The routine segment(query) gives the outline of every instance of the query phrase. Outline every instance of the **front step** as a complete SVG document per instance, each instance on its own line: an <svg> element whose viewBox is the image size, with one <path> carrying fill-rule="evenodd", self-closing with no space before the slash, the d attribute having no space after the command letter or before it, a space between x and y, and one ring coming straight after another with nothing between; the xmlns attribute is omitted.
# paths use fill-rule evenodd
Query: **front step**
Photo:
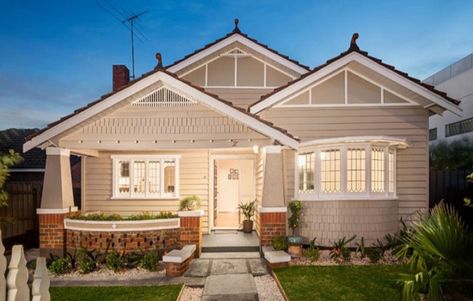
<svg viewBox="0 0 473 301"><path fill-rule="evenodd" d="M209 253L225 253L232 252L230 253L249 252L259 252L261 247L257 246L215 246L207 247L203 246L202 248L202 252Z"/></svg>
<svg viewBox="0 0 473 301"><path fill-rule="evenodd" d="M252 259L261 258L261 256L259 252L204 252L202 253L201 254L200 259Z"/></svg>

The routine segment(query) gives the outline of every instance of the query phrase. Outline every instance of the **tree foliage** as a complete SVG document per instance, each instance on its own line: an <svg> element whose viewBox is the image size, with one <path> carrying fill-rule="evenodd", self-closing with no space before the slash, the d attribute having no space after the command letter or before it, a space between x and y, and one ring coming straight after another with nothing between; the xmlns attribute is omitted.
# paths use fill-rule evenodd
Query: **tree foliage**
<svg viewBox="0 0 473 301"><path fill-rule="evenodd" d="M464 138L466 139L458 140L448 143L444 141L441 141L435 144L430 147L430 165L431 169L438 170L471 170L473 166L473 143L470 139Z"/></svg>
<svg viewBox="0 0 473 301"><path fill-rule="evenodd" d="M8 197L8 193L5 189L6 180L7 180L10 174L10 168L21 161L22 157L17 153L12 150L5 154L0 154L0 208L7 206Z"/></svg>

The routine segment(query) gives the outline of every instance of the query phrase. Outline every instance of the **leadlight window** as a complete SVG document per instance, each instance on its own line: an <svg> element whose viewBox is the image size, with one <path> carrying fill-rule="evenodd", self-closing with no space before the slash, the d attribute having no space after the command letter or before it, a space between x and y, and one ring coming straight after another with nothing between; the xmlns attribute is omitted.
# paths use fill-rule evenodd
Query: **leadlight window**
<svg viewBox="0 0 473 301"><path fill-rule="evenodd" d="M464 134L465 133L472 132L473 130L473 118L468 118L470 119L467 119L452 123L445 126L445 136L448 137L456 135Z"/></svg>
<svg viewBox="0 0 473 301"><path fill-rule="evenodd" d="M396 169L396 147L388 144L355 142L329 146L320 145L304 148L312 150L297 155L296 183L297 191L295 197L304 200L331 199L335 200L340 199L375 198L396 197L396 189L395 175Z"/></svg>
<svg viewBox="0 0 473 301"><path fill-rule="evenodd" d="M385 192L385 148L372 148L371 153L371 192Z"/></svg>
<svg viewBox="0 0 473 301"><path fill-rule="evenodd" d="M313 152L309 153L302 154L298 157L299 173L299 192L309 192L314 190L314 166L315 168L314 161L314 156L315 156Z"/></svg>
<svg viewBox="0 0 473 301"><path fill-rule="evenodd" d="M353 149L347 149L347 192L364 192L366 189L366 152L364 148L357 148Z"/></svg>
<svg viewBox="0 0 473 301"><path fill-rule="evenodd" d="M147 157L143 156L136 157L112 156L113 162L113 197L117 198L179 198L178 180L179 178L179 156L153 156Z"/></svg>
<svg viewBox="0 0 473 301"><path fill-rule="evenodd" d="M332 149L328 150L324 150L320 152L320 188L321 192L326 193L335 193L340 191L340 150L336 149Z"/></svg>

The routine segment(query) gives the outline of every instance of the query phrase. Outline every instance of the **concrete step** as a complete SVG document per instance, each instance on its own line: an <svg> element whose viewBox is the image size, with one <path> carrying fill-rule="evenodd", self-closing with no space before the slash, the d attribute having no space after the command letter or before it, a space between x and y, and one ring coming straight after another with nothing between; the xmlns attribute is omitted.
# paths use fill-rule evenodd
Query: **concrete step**
<svg viewBox="0 0 473 301"><path fill-rule="evenodd" d="M248 246L240 245L233 246L229 245L224 245L220 246L203 246L202 248L202 252L210 253L221 252L226 252L224 253L233 252L231 253L240 252L257 252L261 251L259 245L251 245L253 246L247 245Z"/></svg>
<svg viewBox="0 0 473 301"><path fill-rule="evenodd" d="M247 273L248 274L234 274L216 275L212 275L206 278L202 301L218 301L222 300L231 301L257 301L259 300L255 282L253 276Z"/></svg>
<svg viewBox="0 0 473 301"><path fill-rule="evenodd" d="M261 256L259 252L203 252L200 257L202 259L248 259L261 258Z"/></svg>

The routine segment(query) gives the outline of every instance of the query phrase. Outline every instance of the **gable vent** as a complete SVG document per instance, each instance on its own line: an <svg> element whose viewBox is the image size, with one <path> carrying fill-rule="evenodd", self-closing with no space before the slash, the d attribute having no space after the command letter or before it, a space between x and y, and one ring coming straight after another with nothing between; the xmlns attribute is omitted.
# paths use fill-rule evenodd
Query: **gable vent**
<svg viewBox="0 0 473 301"><path fill-rule="evenodd" d="M180 94L165 87L162 87L157 90L151 93L132 103L132 106L149 107L170 107L189 106L197 103Z"/></svg>

